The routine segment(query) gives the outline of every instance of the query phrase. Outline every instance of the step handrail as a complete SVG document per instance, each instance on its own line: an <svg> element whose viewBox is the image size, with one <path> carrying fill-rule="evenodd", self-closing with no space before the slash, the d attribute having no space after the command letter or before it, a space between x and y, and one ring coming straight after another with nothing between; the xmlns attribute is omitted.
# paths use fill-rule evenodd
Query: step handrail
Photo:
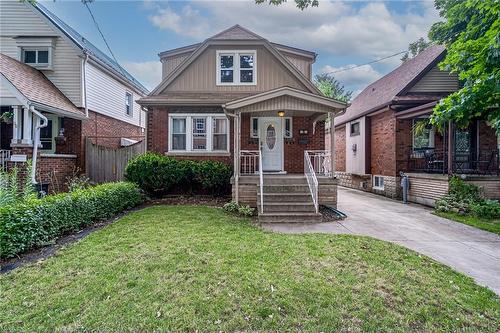
<svg viewBox="0 0 500 333"><path fill-rule="evenodd" d="M309 188L316 213L320 212L319 211L318 198L318 182L315 171L311 162L310 155L310 151L304 151L304 174L306 178Z"/></svg>
<svg viewBox="0 0 500 333"><path fill-rule="evenodd" d="M260 193L260 201L261 213L263 213L264 207L264 201L263 190L264 184L263 180L262 155L262 149L259 149L259 175Z"/></svg>

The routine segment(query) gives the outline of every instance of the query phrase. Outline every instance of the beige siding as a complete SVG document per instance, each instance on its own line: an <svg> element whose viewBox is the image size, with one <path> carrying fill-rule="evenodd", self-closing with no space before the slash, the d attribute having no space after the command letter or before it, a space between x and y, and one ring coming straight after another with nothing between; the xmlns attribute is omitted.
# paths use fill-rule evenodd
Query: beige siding
<svg viewBox="0 0 500 333"><path fill-rule="evenodd" d="M258 103L252 104L242 108L238 109L238 111L243 112L260 112L280 110L287 111L304 111L308 112L312 111L319 112L328 112L333 110L329 107L312 102L300 99L290 96L281 96L275 98L263 101Z"/></svg>
<svg viewBox="0 0 500 333"><path fill-rule="evenodd" d="M188 54L183 54L170 57L165 57L167 58L162 59L162 79L163 79L167 76L185 60L190 54L191 53L186 53Z"/></svg>
<svg viewBox="0 0 500 333"><path fill-rule="evenodd" d="M295 55L287 53L280 51L297 69L309 79L312 79L311 72L311 66L312 62L309 59Z"/></svg>
<svg viewBox="0 0 500 333"><path fill-rule="evenodd" d="M46 76L77 106L82 106L81 99L81 60L78 56L78 52L69 41L62 37L62 33L57 30L25 4L15 0L2 0L0 3L0 52L18 60L20 56L20 50L16 41L13 37L18 36L54 36L53 63L53 69L43 71Z"/></svg>
<svg viewBox="0 0 500 333"><path fill-rule="evenodd" d="M88 63L86 68L87 82L87 94L88 108L93 111L99 113L139 126L145 127L145 115L138 104L135 101L141 97L136 91L133 91L117 80L103 72L100 68ZM125 114L125 95L127 91L133 94L134 105L133 116L131 117Z"/></svg>
<svg viewBox="0 0 500 333"><path fill-rule="evenodd" d="M170 92L194 91L203 92L261 92L284 86L288 86L305 90L304 85L296 78L269 51L262 46L247 47L237 46L210 46L165 89ZM256 67L257 73L257 85L252 85L230 86L226 85L216 86L216 51L224 49L233 50L243 50L245 49L257 51Z"/></svg>
<svg viewBox="0 0 500 333"><path fill-rule="evenodd" d="M442 71L437 66L432 69L419 80L408 92L421 93L444 92L451 92L459 90L459 85L458 78L456 74L451 74L447 71Z"/></svg>

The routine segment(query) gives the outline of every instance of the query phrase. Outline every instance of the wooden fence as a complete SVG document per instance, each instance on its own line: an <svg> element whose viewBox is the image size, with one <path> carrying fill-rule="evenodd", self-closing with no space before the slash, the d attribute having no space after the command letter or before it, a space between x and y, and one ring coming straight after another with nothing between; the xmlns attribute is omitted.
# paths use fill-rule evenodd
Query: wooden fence
<svg viewBox="0 0 500 333"><path fill-rule="evenodd" d="M118 148L111 148L98 145L92 143L91 139L86 139L86 172L87 176L92 182L99 183L117 181L123 180L125 169L128 162L130 160L137 155L145 152L145 140L126 147Z"/></svg>

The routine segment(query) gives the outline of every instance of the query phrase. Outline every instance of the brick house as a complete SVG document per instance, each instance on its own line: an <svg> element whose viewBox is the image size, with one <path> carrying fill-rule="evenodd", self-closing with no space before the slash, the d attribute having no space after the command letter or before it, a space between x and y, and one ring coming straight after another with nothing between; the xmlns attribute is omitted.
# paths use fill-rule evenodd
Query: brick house
<svg viewBox="0 0 500 333"><path fill-rule="evenodd" d="M122 145L142 140L145 135L145 113L135 101L149 92L118 64L40 4L7 0L0 2L0 98L1 114L12 113L9 121L0 122L0 167L5 168L9 159L11 164L31 157L36 149L36 182L48 183L52 190L63 190L66 179L76 171L85 172L85 147L87 138L100 145L116 148ZM33 143L38 140L39 146L35 148Z"/></svg>
<svg viewBox="0 0 500 333"><path fill-rule="evenodd" d="M459 89L459 81L456 75L441 70L436 66L446 56L444 47L437 45L430 47L414 58L404 63L393 71L366 87L352 102L346 113L335 119L335 140L337 144L337 158L336 162L337 176L341 185L372 192L394 198L401 198L400 172L407 174L410 180L409 200L432 206L435 200L447 193L449 177L454 174L461 175L466 180L483 186L488 197L500 199L500 185L498 155L498 139L493 128L485 120L477 119L466 129L457 128L454 124L446 124L442 132L429 125L427 120L437 102L442 98Z"/></svg>
<svg viewBox="0 0 500 333"><path fill-rule="evenodd" d="M321 202L336 205L336 184L332 177L333 160L330 151L325 151L325 119L328 114L337 115L345 109L345 103L324 97L311 81L312 67L316 57L316 53L292 47L273 43L240 26L236 25L200 43L159 53L163 68L163 79L150 95L139 100L139 104L147 107L147 150L182 159L210 159L224 162L233 166L233 197L236 201L259 207L261 221L302 221L318 218L318 206ZM296 212L290 216L291 207Z"/></svg>

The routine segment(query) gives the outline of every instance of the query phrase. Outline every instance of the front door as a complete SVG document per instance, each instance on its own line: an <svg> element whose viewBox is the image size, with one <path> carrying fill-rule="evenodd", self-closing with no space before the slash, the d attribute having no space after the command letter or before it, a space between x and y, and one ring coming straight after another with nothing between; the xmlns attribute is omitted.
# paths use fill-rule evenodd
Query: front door
<svg viewBox="0 0 500 333"><path fill-rule="evenodd" d="M267 171L276 172L283 171L283 138L282 119L278 117L261 117L258 124L259 132L259 139L262 155L263 171Z"/></svg>

